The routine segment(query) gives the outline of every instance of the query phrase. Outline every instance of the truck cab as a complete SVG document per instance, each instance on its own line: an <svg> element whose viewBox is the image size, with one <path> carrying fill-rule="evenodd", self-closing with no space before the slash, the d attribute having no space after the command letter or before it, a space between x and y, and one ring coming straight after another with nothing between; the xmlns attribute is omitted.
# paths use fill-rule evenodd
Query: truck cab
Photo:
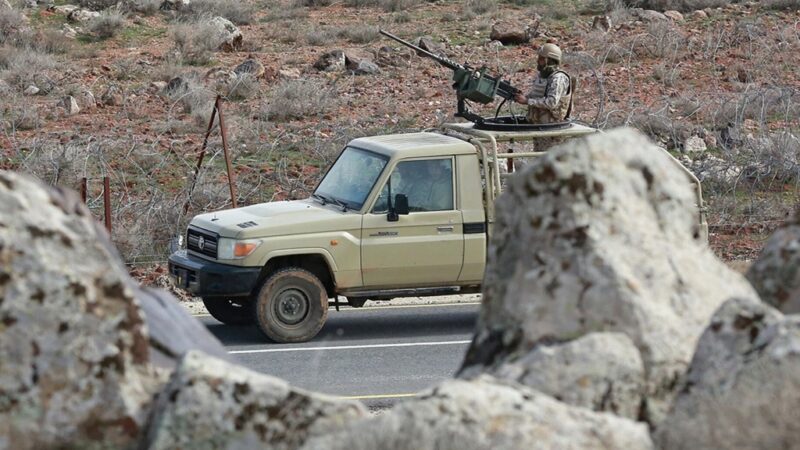
<svg viewBox="0 0 800 450"><path fill-rule="evenodd" d="M343 295L351 306L360 307L368 300L479 292L484 272L489 237L494 219L494 202L502 189L506 160L517 157L537 157L544 152L515 153L498 151L498 143L532 141L541 137L572 137L598 131L592 128L576 124L565 130L506 133L476 130L471 123L449 124L435 131L356 138L345 147L308 199L272 202L198 215L191 222L186 232L186 248L170 255L168 268L176 285L201 298L212 316L227 325L255 323L264 334L276 342L298 342L310 340L320 331L328 315L330 298L338 305L338 298Z"/></svg>

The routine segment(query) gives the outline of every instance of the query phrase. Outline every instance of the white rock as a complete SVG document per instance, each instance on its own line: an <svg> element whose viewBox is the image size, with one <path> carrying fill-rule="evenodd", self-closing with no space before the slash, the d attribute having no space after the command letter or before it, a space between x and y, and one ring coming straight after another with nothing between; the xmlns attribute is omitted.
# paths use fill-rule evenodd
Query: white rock
<svg viewBox="0 0 800 450"><path fill-rule="evenodd" d="M40 90L39 88L33 85L29 85L23 92L25 95L32 96L37 94L41 91Z"/></svg>
<svg viewBox="0 0 800 450"><path fill-rule="evenodd" d="M682 149L684 153L690 153L688 154L697 153L701 153L707 150L705 141L701 137L697 136L691 136L684 141Z"/></svg>
<svg viewBox="0 0 800 450"><path fill-rule="evenodd" d="M800 402L800 316L784 316L766 304L747 300L735 299L725 303L714 316L700 340L691 365L672 410L656 435L662 449L748 449L797 448L800 443L800 425L797 420L797 406Z"/></svg>
<svg viewBox="0 0 800 450"><path fill-rule="evenodd" d="M707 19L708 15L705 11L701 10L696 10L691 13L689 17L693 19L698 20Z"/></svg>
<svg viewBox="0 0 800 450"><path fill-rule="evenodd" d="M0 10L11 10L14 8L13 7L8 0L0 0Z"/></svg>
<svg viewBox="0 0 800 450"><path fill-rule="evenodd" d="M514 380L568 404L595 410L611 412L636 421L645 391L645 378L644 367L639 351L627 335L620 333L591 333L572 341L550 345L542 344L520 358L504 364L492 371L493 376L506 380Z"/></svg>
<svg viewBox="0 0 800 450"><path fill-rule="evenodd" d="M75 39L77 36L77 30L71 26L65 23L61 25L60 31L66 38L71 39Z"/></svg>
<svg viewBox="0 0 800 450"><path fill-rule="evenodd" d="M78 95L79 101L79 105L87 109L94 109L97 105L96 99L92 92L87 89L83 89Z"/></svg>
<svg viewBox="0 0 800 450"><path fill-rule="evenodd" d="M66 5L61 5L55 6L53 7L53 11L66 16L68 15L79 8L78 6L68 4Z"/></svg>
<svg viewBox="0 0 800 450"><path fill-rule="evenodd" d="M33 180L14 173L0 171L0 328L0 440L3 448L18 449L54 448L94 448L99 441L107 448L128 448L145 425L147 408L160 385L160 379L149 366L148 335L127 272L109 241L80 200L61 191L49 190Z"/></svg>
<svg viewBox="0 0 800 450"><path fill-rule="evenodd" d="M83 22L87 22L100 16L100 13L96 11L91 11L83 9L78 8L70 12L67 17L70 21L82 23Z"/></svg>
<svg viewBox="0 0 800 450"><path fill-rule="evenodd" d="M64 109L67 115L71 116L80 113L80 108L76 99L72 96L67 96L62 98L61 105Z"/></svg>
<svg viewBox="0 0 800 450"><path fill-rule="evenodd" d="M483 290L484 295L475 338L465 359L464 369L474 365L490 368L533 349L538 343L570 340L592 332L613 331L627 334L641 353L647 375L645 416L653 425L661 419L673 396L676 381L687 367L699 337L715 309L730 297L756 298L756 294L744 278L716 258L700 237L693 185L674 160L635 130L625 129L572 140L552 149L509 180L506 191L497 202L495 228L489 251Z"/></svg>
<svg viewBox="0 0 800 450"><path fill-rule="evenodd" d="M221 17L214 17L207 21L214 28L216 35L213 42L219 50L228 51L232 51L241 48L243 40L243 36L240 30L232 22L225 18Z"/></svg>
<svg viewBox="0 0 800 450"><path fill-rule="evenodd" d="M668 10L663 12L663 15L675 22L680 22L684 21L684 16L679 11L673 10Z"/></svg>
<svg viewBox="0 0 800 450"><path fill-rule="evenodd" d="M282 69L278 70L278 75L280 79L299 79L302 75L299 69L295 68L290 68L288 69Z"/></svg>
<svg viewBox="0 0 800 450"><path fill-rule="evenodd" d="M314 394L291 388L285 381L266 375L196 352L189 352L184 357L167 386L156 401L154 416L145 448L153 450L183 448L242 448L296 449L309 437L334 433L350 423L369 414L360 402L341 400L320 394Z"/></svg>
<svg viewBox="0 0 800 450"><path fill-rule="evenodd" d="M377 417L351 424L342 431L312 438L302 449L307 450L394 449L432 450L437 449L459 449L463 450L484 449L500 450L533 449L573 450L584 449L652 449L652 443L645 425L608 414L598 413L564 404L536 391L521 386L502 383L486 376L469 382L456 380L443 383L416 399L401 403Z"/></svg>

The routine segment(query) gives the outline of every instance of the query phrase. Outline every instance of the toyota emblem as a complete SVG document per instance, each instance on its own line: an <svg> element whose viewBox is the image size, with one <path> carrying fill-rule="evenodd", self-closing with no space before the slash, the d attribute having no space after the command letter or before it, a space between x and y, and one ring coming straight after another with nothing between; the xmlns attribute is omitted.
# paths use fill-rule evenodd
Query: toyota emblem
<svg viewBox="0 0 800 450"><path fill-rule="evenodd" d="M204 250L205 242L205 241L204 237L200 236L197 243L198 247L200 250Z"/></svg>

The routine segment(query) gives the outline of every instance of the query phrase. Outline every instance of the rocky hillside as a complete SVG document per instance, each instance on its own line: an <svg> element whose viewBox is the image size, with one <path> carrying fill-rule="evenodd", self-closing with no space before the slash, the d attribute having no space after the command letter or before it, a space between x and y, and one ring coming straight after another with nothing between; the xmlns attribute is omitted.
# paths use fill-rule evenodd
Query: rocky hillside
<svg viewBox="0 0 800 450"><path fill-rule="evenodd" d="M794 414L800 395L800 319L797 315L800 231L794 222L776 233L746 279L715 257L696 232L696 205L683 171L636 130L622 129L570 141L535 161L509 181L509 193L499 202L478 326L459 374L375 417L359 403L293 388L287 382L235 365L212 334L165 293L145 288L131 280L107 236L72 192L51 189L28 177L0 170L0 400L0 449L120 448L200 448L485 450L490 449L725 449L800 448L800 430Z"/></svg>
<svg viewBox="0 0 800 450"><path fill-rule="evenodd" d="M647 0L630 5L621 0L506 0L425 1L415 0L73 0L0 0L0 168L32 173L49 184L78 189L82 178L88 178L87 204L95 216L102 217L102 177L110 177L114 241L128 263L157 263L165 259L170 238L182 230L191 214L230 206L218 129L211 134L209 149L190 199L193 173L216 95L221 95L240 204L304 196L346 140L356 136L430 127L454 119L449 71L381 37L379 27L413 41L425 36L424 44L456 60L484 64L523 88L533 79L535 47L550 40L565 49L565 68L579 79L576 117L602 128L631 124L676 154L703 180L710 206L712 243L718 254L728 259L753 257L765 235L783 221L798 199L800 32L797 0L732 3L720 0Z"/></svg>

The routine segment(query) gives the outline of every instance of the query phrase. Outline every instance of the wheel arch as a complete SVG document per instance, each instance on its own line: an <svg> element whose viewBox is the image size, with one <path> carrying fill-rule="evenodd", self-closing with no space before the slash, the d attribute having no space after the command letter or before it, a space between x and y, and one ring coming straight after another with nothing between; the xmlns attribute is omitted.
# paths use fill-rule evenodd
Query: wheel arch
<svg viewBox="0 0 800 450"><path fill-rule="evenodd" d="M323 249L314 249L300 252L286 253L279 253L270 254L263 266L260 277L259 284L263 283L270 275L281 269L289 267L295 267L304 269L310 272L316 276L324 286L329 297L336 296L335 264L331 256Z"/></svg>

